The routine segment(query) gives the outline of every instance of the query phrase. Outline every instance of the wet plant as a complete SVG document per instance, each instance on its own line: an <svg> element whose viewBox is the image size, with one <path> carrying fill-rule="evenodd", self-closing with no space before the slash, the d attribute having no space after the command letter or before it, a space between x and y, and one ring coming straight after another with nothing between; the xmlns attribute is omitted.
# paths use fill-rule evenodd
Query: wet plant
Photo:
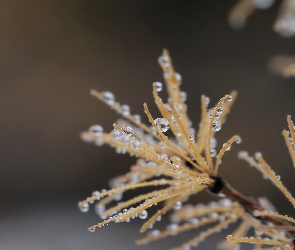
<svg viewBox="0 0 295 250"><path fill-rule="evenodd" d="M90 197L80 202L78 206L82 212L87 212L94 202L95 211L104 221L87 228L92 232L99 228L112 222L120 223L129 221L137 217L146 220L139 232L149 232L135 242L139 244L144 244L170 236L176 235L186 231L207 226L205 230L190 240L174 248L178 250L186 250L196 246L207 237L224 229L234 223L238 224L237 229L225 238L228 239L220 243L220 247L224 249L238 249L241 243L247 243L254 244L255 249L294 249L295 227L293 218L274 212L274 207L266 198L247 197L229 185L219 172L223 155L229 151L234 143L241 143L241 137L234 135L218 149L215 136L221 129L228 114L237 96L235 91L222 97L217 103L210 108L210 97L201 96L201 120L197 131L192 127L192 123L187 114L186 93L180 90L181 76L175 72L168 52L164 50L162 55L159 59L159 63L163 70L166 88L169 96L167 102L163 101L159 95L163 88L163 84L159 82L153 83L153 97L162 117L153 117L148 106L144 103L144 111L151 125L142 124L140 115L132 115L129 105L120 105L111 92L99 92L91 89L91 95L105 103L124 117L113 125L113 130L107 134L100 125L94 125L80 135L85 142L92 142L97 145L108 144L116 149L117 153L127 153L138 158L136 162L125 175L119 176L113 179L109 190L94 191ZM280 180L280 176L275 173L258 151L253 157L243 150L237 157L247 162L270 180L295 208L295 200ZM211 202L206 205L201 204L195 205L185 203L189 197L206 190L220 198L219 202ZM295 153L294 142L295 138L294 125L289 115L287 121L289 130L283 130L283 136L295 167ZM149 186L153 191L143 193L126 201L122 201L112 206L108 205L114 201L121 201L123 192ZM171 222L165 230L152 229L162 216L172 209ZM158 206L159 210L150 217L148 213L150 206ZM174 137L169 137L165 134L169 129ZM253 235L248 237L252 231Z"/></svg>

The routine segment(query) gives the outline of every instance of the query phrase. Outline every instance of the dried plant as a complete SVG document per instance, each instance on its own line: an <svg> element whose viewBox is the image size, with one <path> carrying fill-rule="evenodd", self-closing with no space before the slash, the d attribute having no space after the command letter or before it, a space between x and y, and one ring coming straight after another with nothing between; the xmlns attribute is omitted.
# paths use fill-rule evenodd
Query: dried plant
<svg viewBox="0 0 295 250"><path fill-rule="evenodd" d="M164 201L163 206L145 222L139 232L144 232L151 228L168 211L174 209L171 218L172 223L164 230L152 230L144 237L136 241L137 244L143 244L169 236L207 225L209 228L190 240L173 249L186 250L196 246L204 239L236 222L241 221L238 227L219 247L226 249L238 249L241 243L250 243L255 245L255 249L294 249L295 227L293 218L273 212L274 208L265 198L255 199L251 197L247 197L230 186L218 173L223 155L229 150L234 142L241 143L241 138L236 135L229 139L217 153L215 134L219 131L237 96L235 91L221 98L214 107L208 108L211 99L203 95L201 99L201 120L197 134L187 114L186 93L180 91L181 79L180 75L174 71L168 52L164 50L159 62L164 72L164 76L169 97L167 104L158 96L163 87L161 82L153 82L153 97L162 117L158 118L153 118L146 104L144 104L144 110L149 120L151 127L142 123L139 115L131 115L129 105L120 105L116 102L113 94L109 92L98 92L92 89L91 94L122 115L124 119L118 121L110 133L104 133L101 126L95 125L81 135L83 140L98 145L106 143L115 148L118 153L127 153L138 158L136 162L128 173L111 180L111 190L93 191L92 196L77 204L83 213L88 211L90 204L96 202L95 207L96 211L104 221L88 228L92 232L99 228L112 222L127 222L136 217L143 219L148 217L147 209ZM280 181L280 177L275 174L259 152L253 157L249 156L247 152L240 152L238 157L247 162L268 178L287 198L295 208L295 200ZM219 202L212 202L207 205L181 205L189 197L207 189L213 194L221 197ZM145 193L106 209L107 205L113 200L117 201L122 198L122 193L132 189L138 189L142 187L152 187L153 191ZM295 138L294 126L289 115L287 118L289 131L284 130L283 135L295 167L295 151L293 142ZM168 138L165 134L170 128L175 138ZM250 229L254 229L255 234L251 237L247 237Z"/></svg>

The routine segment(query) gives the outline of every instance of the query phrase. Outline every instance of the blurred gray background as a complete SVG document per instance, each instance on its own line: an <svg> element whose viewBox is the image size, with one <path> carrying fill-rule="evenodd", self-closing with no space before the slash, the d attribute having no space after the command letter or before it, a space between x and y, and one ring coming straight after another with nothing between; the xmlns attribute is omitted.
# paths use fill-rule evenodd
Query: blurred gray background
<svg viewBox="0 0 295 250"><path fill-rule="evenodd" d="M0 111L1 131L0 186L1 194L0 219L0 250L71 249L167 249L180 244L194 235L197 231L177 236L141 247L134 246L133 240L141 235L138 231L143 221L134 221L127 224L112 224L94 233L89 233L86 228L100 221L91 208L87 214L79 213L77 202L89 196L93 190L106 188L110 178L128 171L129 167L136 160L126 155L118 155L108 146L97 147L80 141L79 134L93 124L100 124L109 132L118 116L106 106L89 95L89 90L94 88L100 91L108 90L113 92L119 102L129 104L132 113L144 116L142 104L147 101L153 114L158 114L152 99L151 82L162 81L162 72L156 61L164 47L170 51L176 69L183 77L182 89L188 93L188 112L195 126L198 126L200 114L200 97L203 93L210 97L213 103L232 90L238 90L239 96L226 123L217 136L220 145L234 134L240 134L244 143L235 146L223 159L221 173L235 187L248 195L259 196L268 196L281 212L294 216L294 210L280 193L258 173L236 157L238 150L247 150L252 154L258 151L262 153L291 192L295 193L294 172L281 132L287 126L286 115L291 114L295 118L295 79L286 80L269 72L266 66L268 61L273 55L282 54L290 55L295 54L294 38L281 38L271 30L277 13L278 4L265 11L258 11L251 18L245 29L237 32L228 27L227 16L235 1L208 0L204 1L130 1L78 1L52 0L6 1L0 3ZM216 241L223 238L223 233L199 245L199 249L215 249ZM206 193L191 198L191 203L206 202L214 199Z"/></svg>

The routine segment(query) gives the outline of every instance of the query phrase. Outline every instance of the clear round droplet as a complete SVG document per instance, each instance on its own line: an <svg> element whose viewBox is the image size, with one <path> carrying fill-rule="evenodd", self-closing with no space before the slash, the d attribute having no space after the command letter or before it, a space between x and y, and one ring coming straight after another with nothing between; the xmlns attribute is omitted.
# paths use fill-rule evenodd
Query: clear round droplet
<svg viewBox="0 0 295 250"><path fill-rule="evenodd" d="M95 232L95 228L89 228L90 233L91 232Z"/></svg>
<svg viewBox="0 0 295 250"><path fill-rule="evenodd" d="M92 194L92 196L97 196L101 193L98 191L93 191ZM98 197L97 200L100 200L100 197Z"/></svg>
<svg viewBox="0 0 295 250"><path fill-rule="evenodd" d="M218 120L214 120L212 124L212 127L213 131L219 131L221 128L221 122Z"/></svg>
<svg viewBox="0 0 295 250"><path fill-rule="evenodd" d="M211 136L210 143L210 147L212 148L216 148L217 144L217 142L216 138L212 137Z"/></svg>
<svg viewBox="0 0 295 250"><path fill-rule="evenodd" d="M167 226L167 230L171 230L174 231L175 229L175 232L178 228L180 226L176 223L173 223Z"/></svg>
<svg viewBox="0 0 295 250"><path fill-rule="evenodd" d="M180 92L181 99L184 103L187 99L187 93L183 91Z"/></svg>
<svg viewBox="0 0 295 250"><path fill-rule="evenodd" d="M121 110L124 116L125 115L130 115L130 107L127 105L121 105Z"/></svg>
<svg viewBox="0 0 295 250"><path fill-rule="evenodd" d="M216 150L215 149L211 149L210 151L211 157L215 157L216 155Z"/></svg>
<svg viewBox="0 0 295 250"><path fill-rule="evenodd" d="M160 58L161 61L165 67L169 67L170 65L168 56L164 55L163 54Z"/></svg>
<svg viewBox="0 0 295 250"><path fill-rule="evenodd" d="M249 155L247 151L240 151L238 154L238 158L241 159L245 158L243 157L248 157Z"/></svg>
<svg viewBox="0 0 295 250"><path fill-rule="evenodd" d="M83 212L88 212L89 208L89 204L88 203L84 203L81 207L80 205L80 211Z"/></svg>
<svg viewBox="0 0 295 250"><path fill-rule="evenodd" d="M113 141L117 141L121 139L122 137L122 136L121 132L117 130L113 130L111 133L111 134Z"/></svg>
<svg viewBox="0 0 295 250"><path fill-rule="evenodd" d="M106 102L110 104L114 104L115 100L113 93L108 91L103 92L101 93Z"/></svg>
<svg viewBox="0 0 295 250"><path fill-rule="evenodd" d="M154 230L153 230L149 232L148 231L148 236L158 236L160 233L160 231L156 229Z"/></svg>
<svg viewBox="0 0 295 250"><path fill-rule="evenodd" d="M135 119L135 123L140 123L141 121L141 116L137 114L135 114L134 116L133 114L134 121Z"/></svg>
<svg viewBox="0 0 295 250"><path fill-rule="evenodd" d="M175 73L176 80L179 82L181 82L182 81L182 77L179 73Z"/></svg>
<svg viewBox="0 0 295 250"><path fill-rule="evenodd" d="M132 145L134 150L139 150L141 147L141 142L138 140L134 140Z"/></svg>
<svg viewBox="0 0 295 250"><path fill-rule="evenodd" d="M102 135L103 131L103 127L99 125L94 125L89 128L89 132L93 133L94 135L98 136Z"/></svg>
<svg viewBox="0 0 295 250"><path fill-rule="evenodd" d="M240 139L242 138L237 138L235 142L238 144L240 144L242 140Z"/></svg>
<svg viewBox="0 0 295 250"><path fill-rule="evenodd" d="M95 139L94 144L97 146L102 146L104 144L104 140L100 138L96 140Z"/></svg>
<svg viewBox="0 0 295 250"><path fill-rule="evenodd" d="M123 126L122 129L123 132L128 135L132 135L132 127L128 126Z"/></svg>
<svg viewBox="0 0 295 250"><path fill-rule="evenodd" d="M154 84L157 92L158 92L162 91L163 87L163 84L160 82L155 82Z"/></svg>
<svg viewBox="0 0 295 250"><path fill-rule="evenodd" d="M182 207L182 203L183 202L179 201L175 203L177 204L174 205L174 209L177 210L178 210Z"/></svg>
<svg viewBox="0 0 295 250"><path fill-rule="evenodd" d="M230 95L226 95L226 100L228 101L232 101L232 96Z"/></svg>
<svg viewBox="0 0 295 250"><path fill-rule="evenodd" d="M158 118L154 120L154 122L158 128L161 132L165 132L169 130L169 121L165 118Z"/></svg>
<svg viewBox="0 0 295 250"><path fill-rule="evenodd" d="M181 163L181 159L180 158L176 156L172 156L170 159L170 162L176 167L180 167Z"/></svg>
<svg viewBox="0 0 295 250"><path fill-rule="evenodd" d="M146 210L141 210L143 211L139 212L139 218L142 219L146 219L148 215L148 214Z"/></svg>
<svg viewBox="0 0 295 250"><path fill-rule="evenodd" d="M189 135L191 134L187 134L189 138L192 143L195 143L195 138L194 134Z"/></svg>
<svg viewBox="0 0 295 250"><path fill-rule="evenodd" d="M225 150L228 151L231 149L231 146L230 146ZM228 144L226 143L224 143L223 146L224 147Z"/></svg>
<svg viewBox="0 0 295 250"><path fill-rule="evenodd" d="M223 106L220 106L217 110L217 114L222 114L222 113L224 110Z"/></svg>
<svg viewBox="0 0 295 250"><path fill-rule="evenodd" d="M161 215L157 217L156 221L161 221L162 218Z"/></svg>

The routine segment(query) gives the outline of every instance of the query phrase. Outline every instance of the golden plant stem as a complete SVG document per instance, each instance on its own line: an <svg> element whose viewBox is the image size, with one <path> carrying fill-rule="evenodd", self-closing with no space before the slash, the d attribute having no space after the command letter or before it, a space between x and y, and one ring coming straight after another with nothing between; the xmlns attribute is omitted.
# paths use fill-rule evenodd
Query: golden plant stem
<svg viewBox="0 0 295 250"><path fill-rule="evenodd" d="M233 200L237 201L247 212L255 218L262 221L267 222L269 222L276 226L292 227L292 225L287 221L280 218L269 216L254 216L254 211L258 210L259 211L265 211L265 207L264 209L253 197L248 197L239 192L230 186L226 181L222 180L223 184L223 186L218 194L222 194ZM291 231L289 231L285 233L287 233L293 238L295 239L295 232ZM294 245L295 247L295 242Z"/></svg>

